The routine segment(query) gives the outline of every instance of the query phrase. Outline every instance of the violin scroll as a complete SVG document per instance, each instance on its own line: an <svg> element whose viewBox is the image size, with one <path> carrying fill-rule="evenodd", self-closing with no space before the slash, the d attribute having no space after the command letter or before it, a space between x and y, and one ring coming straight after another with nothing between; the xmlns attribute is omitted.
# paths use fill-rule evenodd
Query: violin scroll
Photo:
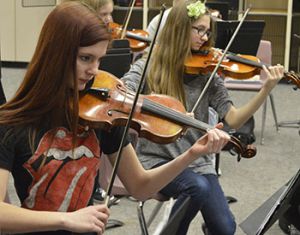
<svg viewBox="0 0 300 235"><path fill-rule="evenodd" d="M256 154L257 151L256 148L252 145L247 144L249 145L244 144L237 138L233 136L231 136L231 138L226 147L229 148L229 152L234 155L237 155L237 160L240 161L242 156L243 159L244 158L253 158Z"/></svg>
<svg viewBox="0 0 300 235"><path fill-rule="evenodd" d="M288 80L288 82L293 84L296 85L294 89L295 90L299 89L300 87L300 74L297 74L293 71L289 71L291 72L285 72L284 74L284 78Z"/></svg>

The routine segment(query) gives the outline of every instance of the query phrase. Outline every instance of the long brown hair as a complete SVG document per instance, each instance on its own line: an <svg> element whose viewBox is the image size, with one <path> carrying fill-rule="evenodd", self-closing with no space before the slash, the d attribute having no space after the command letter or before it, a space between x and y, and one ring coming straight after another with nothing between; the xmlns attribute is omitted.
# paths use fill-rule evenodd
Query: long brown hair
<svg viewBox="0 0 300 235"><path fill-rule="evenodd" d="M173 7L169 14L165 24L159 36L158 42L153 55L151 67L149 70L149 74L147 79L147 83L151 92L172 96L180 100L184 105L186 100L185 97L183 87L184 62L191 52L191 29L193 22L198 20L188 16L186 6L196 1L195 0L185 1L180 2ZM212 43L212 39L209 39L204 46L208 46ZM207 11L205 14L209 14Z"/></svg>
<svg viewBox="0 0 300 235"><path fill-rule="evenodd" d="M27 125L31 128L33 137L39 128L47 122L48 128L54 128L62 125L66 126L75 133L77 133L78 119L78 104L79 98L77 81L76 76L76 61L79 47L90 46L100 41L109 40L110 36L104 23L98 18L96 14L78 2L67 2L59 5L51 12L47 18L41 31L35 52L26 72L24 79L13 98L5 104L0 107L0 124L10 125L20 127Z"/></svg>

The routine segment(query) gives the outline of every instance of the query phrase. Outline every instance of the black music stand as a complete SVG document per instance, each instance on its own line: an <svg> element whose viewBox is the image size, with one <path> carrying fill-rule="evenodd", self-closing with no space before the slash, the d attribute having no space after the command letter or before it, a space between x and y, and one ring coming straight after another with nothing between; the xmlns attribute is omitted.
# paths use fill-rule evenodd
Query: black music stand
<svg viewBox="0 0 300 235"><path fill-rule="evenodd" d="M265 22L261 20L245 20L241 26L230 48L229 47L229 52L256 56L256 55L263 32L265 26ZM240 21L216 21L216 29L217 35L215 41L215 48L225 49Z"/></svg>
<svg viewBox="0 0 300 235"><path fill-rule="evenodd" d="M99 68L100 69L108 72L114 75L119 78L121 78L125 73L129 71L132 61L133 55L129 46L129 43L127 39L123 39L119 40L113 40L113 42L112 47L108 49L106 54L105 56L101 58L101 62Z"/></svg>
<svg viewBox="0 0 300 235"><path fill-rule="evenodd" d="M282 215L287 213L288 215L293 214L294 218L289 218L291 223L298 229L300 228L300 214L298 209L299 205L300 187L300 168L296 175L290 180L288 184L282 187L276 192L247 218L239 225L247 235L263 235ZM297 216L295 219L295 214Z"/></svg>

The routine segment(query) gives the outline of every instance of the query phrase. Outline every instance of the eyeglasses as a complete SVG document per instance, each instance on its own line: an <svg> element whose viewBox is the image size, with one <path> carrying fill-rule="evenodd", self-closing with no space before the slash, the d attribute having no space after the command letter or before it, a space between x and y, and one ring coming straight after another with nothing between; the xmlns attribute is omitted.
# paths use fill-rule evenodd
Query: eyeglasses
<svg viewBox="0 0 300 235"><path fill-rule="evenodd" d="M200 28L193 26L192 25L192 29L194 29L201 38L204 37L205 34L207 37L208 38L210 38L212 34L213 33L209 30L205 30L204 28Z"/></svg>

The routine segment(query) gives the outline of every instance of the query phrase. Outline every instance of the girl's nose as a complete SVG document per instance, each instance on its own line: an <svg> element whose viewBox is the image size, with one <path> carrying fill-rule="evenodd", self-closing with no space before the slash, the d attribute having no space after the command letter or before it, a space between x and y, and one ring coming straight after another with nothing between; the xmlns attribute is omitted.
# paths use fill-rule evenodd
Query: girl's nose
<svg viewBox="0 0 300 235"><path fill-rule="evenodd" d="M95 75L97 74L99 67L99 62L97 61L93 63L92 63L88 71L89 74L94 76Z"/></svg>
<svg viewBox="0 0 300 235"><path fill-rule="evenodd" d="M206 32L204 35L202 35L201 39L205 41L208 41L208 37Z"/></svg>

